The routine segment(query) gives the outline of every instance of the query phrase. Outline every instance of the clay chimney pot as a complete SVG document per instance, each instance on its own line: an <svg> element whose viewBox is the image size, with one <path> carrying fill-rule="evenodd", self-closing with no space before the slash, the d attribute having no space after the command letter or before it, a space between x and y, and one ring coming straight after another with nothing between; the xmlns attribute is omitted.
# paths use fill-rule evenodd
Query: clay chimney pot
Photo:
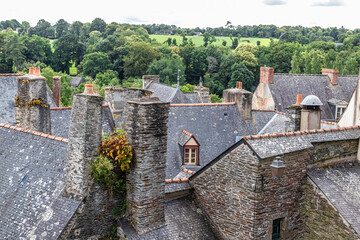
<svg viewBox="0 0 360 240"><path fill-rule="evenodd" d="M34 70L34 75L39 76L41 76L40 72L40 68L39 67L35 67Z"/></svg>
<svg viewBox="0 0 360 240"><path fill-rule="evenodd" d="M297 94L297 99L296 104L299 105L301 104L302 100L302 94Z"/></svg>
<svg viewBox="0 0 360 240"><path fill-rule="evenodd" d="M237 81L236 84L236 88L238 89L242 89L242 82Z"/></svg>
<svg viewBox="0 0 360 240"><path fill-rule="evenodd" d="M93 87L93 85L91 84L86 84L85 87L84 94L94 94Z"/></svg>
<svg viewBox="0 0 360 240"><path fill-rule="evenodd" d="M29 67L29 73L30 75L34 75L35 73L34 67Z"/></svg>

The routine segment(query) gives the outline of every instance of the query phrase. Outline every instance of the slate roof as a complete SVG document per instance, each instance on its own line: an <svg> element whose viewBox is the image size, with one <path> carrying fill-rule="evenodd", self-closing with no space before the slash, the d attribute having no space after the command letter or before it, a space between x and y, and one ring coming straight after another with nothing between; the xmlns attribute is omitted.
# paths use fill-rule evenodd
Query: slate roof
<svg viewBox="0 0 360 240"><path fill-rule="evenodd" d="M168 124L167 159L166 178L171 179L178 175L183 167L183 162L182 147L179 143L180 136L183 134L182 130L189 132L194 136L200 145L199 152L199 165L196 166L186 165L186 169L196 171L204 166L218 155L234 144L237 136L241 137L251 134L257 134L273 116L276 112L262 111L252 111L253 120L242 120L235 104L228 105L218 104L203 105L199 104L197 105L171 105L170 110Z"/></svg>
<svg viewBox="0 0 360 240"><path fill-rule="evenodd" d="M184 93L186 97L190 100L191 103L211 103L210 99L208 98L203 98L202 100L198 93L192 92L194 93Z"/></svg>
<svg viewBox="0 0 360 240"><path fill-rule="evenodd" d="M0 98L0 122L2 123L6 123L12 125L16 124L15 123L15 103L14 98L16 97L17 93L17 78L22 75L18 74L0 74L0 93L1 91ZM51 107L55 107L57 106L52 96L52 93L48 87L48 102L50 106Z"/></svg>
<svg viewBox="0 0 360 240"><path fill-rule="evenodd" d="M311 180L315 183L324 194L331 203L353 228L359 235L360 231L360 165L348 163L343 165L327 168L316 169L308 171L308 175Z"/></svg>
<svg viewBox="0 0 360 240"><path fill-rule="evenodd" d="M276 156L283 154L301 150L313 147L312 143L319 142L338 141L343 140L347 140L358 139L360 135L360 129L358 125L354 127L340 128L333 129L304 131L287 133L269 134L253 136L247 136L244 138L256 153L262 158L266 158Z"/></svg>
<svg viewBox="0 0 360 240"><path fill-rule="evenodd" d="M0 140L1 138L0 150L0 235L2 239L57 239L79 206L80 202L66 198L61 195L64 185L64 171L66 158L67 144L68 143L0 126Z"/></svg>
<svg viewBox="0 0 360 240"><path fill-rule="evenodd" d="M357 85L357 76L338 76L338 86L331 86L330 82L330 78L326 75L288 74L274 74L274 83L268 85L274 100L277 110L281 112L285 112L285 109L295 103L297 94L302 94L303 99L304 98L309 95L316 95L324 105L321 106L322 114L322 119L334 119L334 117L327 102L332 98L349 102L351 96Z"/></svg>
<svg viewBox="0 0 360 240"><path fill-rule="evenodd" d="M51 130L53 135L60 137L68 138L68 134L70 123L71 111L72 107L65 107L63 108L52 108L51 111ZM111 112L108 106L104 104L102 112L102 121L103 133L112 133L115 126Z"/></svg>
<svg viewBox="0 0 360 240"><path fill-rule="evenodd" d="M211 229L209 224L205 220L205 218L200 210L196 208L190 197L182 198L170 201L165 204L165 216L166 226L142 235L137 234L135 230L126 219L121 219L120 224L121 227L124 231L129 240L175 240L207 240L218 239Z"/></svg>
<svg viewBox="0 0 360 240"><path fill-rule="evenodd" d="M84 82L82 77L72 77L71 81L70 83L72 87L77 87L82 83Z"/></svg>

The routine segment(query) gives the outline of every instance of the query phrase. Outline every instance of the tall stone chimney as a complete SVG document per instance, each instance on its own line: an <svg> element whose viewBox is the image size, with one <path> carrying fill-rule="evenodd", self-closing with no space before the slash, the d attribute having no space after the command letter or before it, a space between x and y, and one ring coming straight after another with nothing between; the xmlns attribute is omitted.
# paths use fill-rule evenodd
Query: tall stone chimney
<svg viewBox="0 0 360 240"><path fill-rule="evenodd" d="M53 95L58 107L62 106L61 105L60 101L61 95L61 77L59 76L53 76Z"/></svg>
<svg viewBox="0 0 360 240"><path fill-rule="evenodd" d="M319 98L317 96L313 95L308 95L300 104L304 107L301 111L301 116L300 131L310 130L319 129L321 128L321 113L320 106L323 105Z"/></svg>
<svg viewBox="0 0 360 240"><path fill-rule="evenodd" d="M167 142L167 126L170 103L162 102L156 97L134 99L128 102L124 112L124 116L126 124L125 129L127 132L127 138L129 143L133 149L133 157L130 171L127 175L127 216L129 220L138 233L142 234L165 225L164 209L165 199L165 178L166 164Z"/></svg>
<svg viewBox="0 0 360 240"><path fill-rule="evenodd" d="M243 89L242 90L242 86L243 85L238 82L237 84L237 88L233 89L229 89L223 90L223 101L224 103L235 102L237 106L239 112L242 119L247 120L252 119L252 112L251 114L252 106L252 98L253 94L250 92Z"/></svg>
<svg viewBox="0 0 360 240"><path fill-rule="evenodd" d="M64 195L77 200L82 200L87 194L88 187L90 183L90 165L93 159L97 156L98 148L101 142L102 126L102 104L103 98L99 95L94 93L91 84L87 84L84 93L75 95L73 101L70 121L69 134L69 139L67 151L67 157L65 177L65 186Z"/></svg>
<svg viewBox="0 0 360 240"><path fill-rule="evenodd" d="M15 122L16 126L23 128L48 134L51 134L51 126L50 109L49 105L47 101L47 91L46 80L44 77L33 75L28 74L18 78L17 83L17 96L15 99ZM29 71L33 73L33 70Z"/></svg>
<svg viewBox="0 0 360 240"><path fill-rule="evenodd" d="M209 90L210 89L201 85L199 86L195 86L194 89L194 93L198 94L199 97L202 103L207 102L210 97Z"/></svg>
<svg viewBox="0 0 360 240"><path fill-rule="evenodd" d="M331 83L333 86L338 85L338 77L339 71L334 69L322 69L322 74L324 75L328 75L330 79Z"/></svg>
<svg viewBox="0 0 360 240"><path fill-rule="evenodd" d="M150 84L154 82L155 83L160 83L160 76L158 75L143 75L142 79L143 81L143 89L146 89Z"/></svg>
<svg viewBox="0 0 360 240"><path fill-rule="evenodd" d="M290 107L286 108L286 115L287 119L285 123L285 131L287 132L291 132L300 131L301 115L302 105L301 107L302 95L300 94L298 94L296 104L291 105Z"/></svg>
<svg viewBox="0 0 360 240"><path fill-rule="evenodd" d="M274 79L274 68L264 66L260 68L260 83L272 84Z"/></svg>
<svg viewBox="0 0 360 240"><path fill-rule="evenodd" d="M128 100L135 98L139 98L147 96L152 96L153 92L149 90L136 88L122 87L106 87L105 90L105 100L108 105L109 105L110 109L113 114L121 114L123 111L126 104Z"/></svg>

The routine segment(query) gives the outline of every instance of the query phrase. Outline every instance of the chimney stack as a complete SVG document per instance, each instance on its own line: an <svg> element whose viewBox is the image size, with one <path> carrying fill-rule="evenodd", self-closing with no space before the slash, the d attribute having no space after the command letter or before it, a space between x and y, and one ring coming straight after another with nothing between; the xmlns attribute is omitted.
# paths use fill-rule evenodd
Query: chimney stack
<svg viewBox="0 0 360 240"><path fill-rule="evenodd" d="M158 75L144 75L142 76L143 84L143 89L146 89L150 84L154 82L155 83L160 83L160 76Z"/></svg>
<svg viewBox="0 0 360 240"><path fill-rule="evenodd" d="M286 108L286 115L287 119L285 123L285 131L287 132L291 132L300 131L301 119L301 113L302 105L301 107L302 96L301 94L297 94L297 99L296 104L291 105L290 107Z"/></svg>
<svg viewBox="0 0 360 240"><path fill-rule="evenodd" d="M334 86L338 85L338 77L339 71L334 69L322 69L322 75L328 75L330 79L332 85Z"/></svg>
<svg viewBox="0 0 360 240"><path fill-rule="evenodd" d="M165 203L165 182L166 164L167 142L167 126L170 103L166 102L162 102L156 97L144 97L146 98L135 99L128 101L124 113L125 130L127 131L127 138L129 143L133 149L133 157L130 170L126 177L127 185L127 217L137 232L141 234L148 232L161 227L165 225L164 207Z"/></svg>
<svg viewBox="0 0 360 240"><path fill-rule="evenodd" d="M274 79L274 68L272 68L264 66L260 68L260 83L272 84Z"/></svg>
<svg viewBox="0 0 360 240"><path fill-rule="evenodd" d="M47 101L47 92L46 79L40 76L32 75L27 74L18 78L17 83L17 96L15 99L15 118L16 126L23 128L48 134L51 134L51 126L50 109L49 105Z"/></svg>
<svg viewBox="0 0 360 240"><path fill-rule="evenodd" d="M317 96L313 95L308 95L300 104L304 107L301 111L301 116L300 131L310 130L319 129L321 128L321 113L320 106L323 105L319 98Z"/></svg>
<svg viewBox="0 0 360 240"><path fill-rule="evenodd" d="M103 98L99 95L93 93L91 84L87 84L84 93L75 95L73 101L70 121L69 134L69 139L67 151L67 158L65 176L65 187L64 194L65 196L81 201L87 194L88 187L90 184L90 164L97 155L99 146L101 142L102 132L102 104Z"/></svg>
<svg viewBox="0 0 360 240"><path fill-rule="evenodd" d="M62 106L61 105L60 101L61 95L61 77L59 76L53 76L53 95L58 107Z"/></svg>
<svg viewBox="0 0 360 240"><path fill-rule="evenodd" d="M242 86L242 84L238 84L242 82L238 82L237 81L237 88L223 90L223 101L224 103L235 102L237 106L239 112L242 119L247 120L252 119L252 100L253 94L250 92L238 87Z"/></svg>

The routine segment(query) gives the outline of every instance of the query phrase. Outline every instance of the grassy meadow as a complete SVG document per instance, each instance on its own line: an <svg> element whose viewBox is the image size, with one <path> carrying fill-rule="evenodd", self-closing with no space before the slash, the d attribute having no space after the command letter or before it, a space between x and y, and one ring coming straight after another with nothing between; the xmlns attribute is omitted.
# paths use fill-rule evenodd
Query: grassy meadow
<svg viewBox="0 0 360 240"><path fill-rule="evenodd" d="M178 45L182 43L182 37L178 35L150 35L150 38L153 39L161 43L165 42L168 38L172 38L171 39L175 38ZM248 41L253 44L256 45L258 40L259 42L260 40L261 45L265 46L269 46L270 42L270 38L242 38L241 37L240 42ZM196 46L204 45L203 38L200 34L200 36L185 36L189 39L191 39ZM227 46L231 46L231 41L230 37L216 37L216 42L212 43L213 45L220 46L222 45L223 40L227 41Z"/></svg>

